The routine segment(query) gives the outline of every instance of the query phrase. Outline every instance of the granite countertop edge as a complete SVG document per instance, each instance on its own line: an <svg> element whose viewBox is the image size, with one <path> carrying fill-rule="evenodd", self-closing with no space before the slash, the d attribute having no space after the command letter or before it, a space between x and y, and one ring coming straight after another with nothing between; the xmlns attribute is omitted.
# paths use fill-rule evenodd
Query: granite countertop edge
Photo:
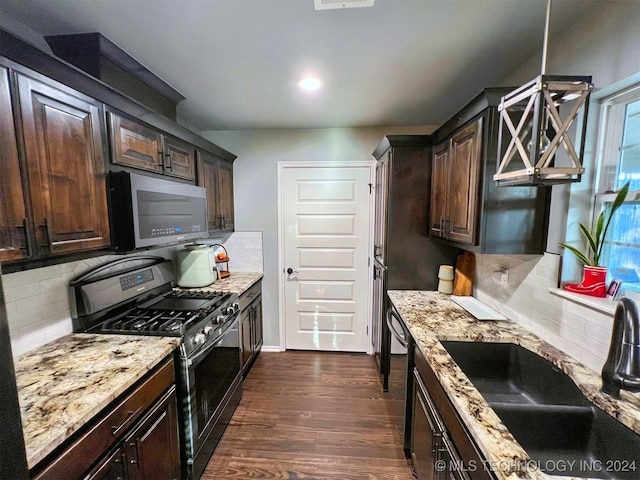
<svg viewBox="0 0 640 480"><path fill-rule="evenodd" d="M156 366L179 346L179 339L175 337L157 337L126 335L102 335L75 333L63 337L16 358L15 362L16 378L28 467L32 469Z"/></svg>
<svg viewBox="0 0 640 480"><path fill-rule="evenodd" d="M600 375L535 335L517 323L509 321L478 321L446 295L430 291L388 291L390 299L407 325L419 348L484 456L499 479L553 479L568 478L547 475L542 472L518 443L488 404L444 348L440 341L492 342L517 344L550 361L568 375L591 402L634 431L640 434L640 397L622 391L622 400L617 400L600 392Z"/></svg>

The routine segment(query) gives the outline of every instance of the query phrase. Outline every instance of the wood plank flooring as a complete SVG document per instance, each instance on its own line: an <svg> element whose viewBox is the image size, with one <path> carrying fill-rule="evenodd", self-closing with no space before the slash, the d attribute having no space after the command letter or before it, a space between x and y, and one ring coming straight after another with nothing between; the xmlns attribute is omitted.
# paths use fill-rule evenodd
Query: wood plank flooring
<svg viewBox="0 0 640 480"><path fill-rule="evenodd" d="M262 352L244 382L242 399L202 477L203 480L274 479L407 480L413 478L409 464L402 453L400 434L395 426L391 402L382 392L372 356L361 354L303 351L288 351L279 353Z"/></svg>

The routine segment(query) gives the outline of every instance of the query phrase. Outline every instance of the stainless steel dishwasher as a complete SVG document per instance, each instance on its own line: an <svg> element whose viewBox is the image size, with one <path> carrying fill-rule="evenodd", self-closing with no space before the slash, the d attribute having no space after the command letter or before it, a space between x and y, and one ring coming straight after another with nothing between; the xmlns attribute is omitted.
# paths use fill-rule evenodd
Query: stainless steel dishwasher
<svg viewBox="0 0 640 480"><path fill-rule="evenodd" d="M391 335L392 346L390 356L388 383L388 394L393 406L393 414L402 439L405 455L409 457L412 402L412 396L407 394L410 378L409 374L413 369L413 365L408 365L412 361L414 344L408 329L391 301L389 299L386 315L386 323Z"/></svg>

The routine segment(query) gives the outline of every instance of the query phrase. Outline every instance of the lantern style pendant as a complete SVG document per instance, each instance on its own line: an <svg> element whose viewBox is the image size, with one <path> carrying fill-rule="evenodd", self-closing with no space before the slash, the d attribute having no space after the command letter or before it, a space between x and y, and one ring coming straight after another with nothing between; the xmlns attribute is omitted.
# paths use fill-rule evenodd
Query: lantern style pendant
<svg viewBox="0 0 640 480"><path fill-rule="evenodd" d="M545 74L551 0L548 0L546 18L541 75L525 85L502 97L498 109L500 116L498 145L499 159L496 173L493 177L498 186L539 186L580 181L584 169L581 162L583 156L589 96L593 88L590 76L554 76ZM576 126L571 128L577 119Z"/></svg>

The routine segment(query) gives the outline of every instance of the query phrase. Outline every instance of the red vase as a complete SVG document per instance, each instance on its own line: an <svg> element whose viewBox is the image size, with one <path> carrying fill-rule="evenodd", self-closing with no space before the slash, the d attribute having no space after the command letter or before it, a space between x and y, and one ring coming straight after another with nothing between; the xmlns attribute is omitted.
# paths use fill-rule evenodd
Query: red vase
<svg viewBox="0 0 640 480"><path fill-rule="evenodd" d="M569 283L564 285L563 289L570 292L582 294L602 298L606 297L606 281L607 267L602 267L586 266L585 264L582 283L574 284Z"/></svg>

